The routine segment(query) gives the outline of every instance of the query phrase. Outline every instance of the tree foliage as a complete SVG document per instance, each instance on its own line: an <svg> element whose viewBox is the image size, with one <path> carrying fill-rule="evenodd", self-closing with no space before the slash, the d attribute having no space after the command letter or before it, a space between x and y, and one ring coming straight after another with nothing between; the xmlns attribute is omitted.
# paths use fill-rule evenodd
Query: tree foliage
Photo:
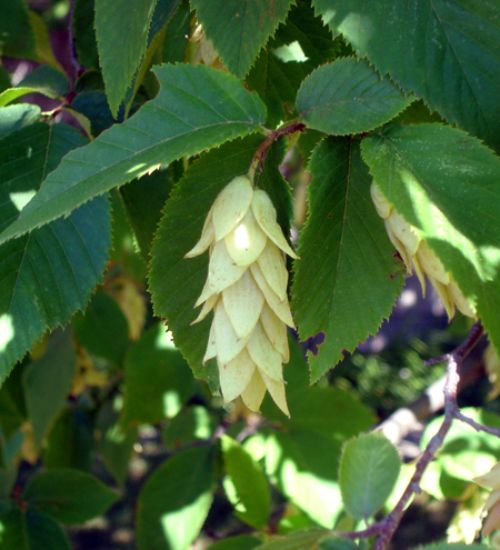
<svg viewBox="0 0 500 550"><path fill-rule="evenodd" d="M113 506L129 506L126 481L136 464L154 462L147 450L154 439L156 470L148 471L134 507L134 543L139 550L184 549L199 539L216 549L349 549L388 544L408 502L421 486L428 498L460 502L446 534L429 539L435 549L494 542L495 531L480 531L485 492L473 481L494 466L499 454L500 250L500 112L499 5L493 0L470 1L250 0L62 0L51 5L24 0L10 0L2 5L0 44L0 547L66 549L84 522L107 512L111 522L117 522ZM203 360L221 330L211 313L198 324L195 304L213 267L214 249L227 235L213 239L208 253L185 256L217 221L212 204L237 176L248 176L256 196L269 197L272 223L251 202L245 208L273 251L296 249L298 258L287 260L288 291L280 299L262 262L243 269L272 313L259 309L256 324L273 347L272 330L283 330L279 356L290 360L272 382L285 388L290 418L267 395L258 411L249 411L240 400L227 404L220 390L221 351ZM456 344L476 322L465 344L448 356L444 418L429 423L422 438L422 471L403 464L392 439L368 431L397 407L384 408L384 394L399 392L401 407L439 376L422 368L421 355L439 354ZM448 347L407 334L396 350L387 345L393 326L407 327L398 314L405 277L412 268L469 305L473 320L460 315L439 337ZM484 329L490 343L485 360L497 389L482 393L460 419L454 372ZM289 299L296 329L288 331L270 318ZM393 379L406 370L415 377L404 393L397 382L380 386L386 368ZM234 230L240 220L228 205L219 217ZM419 257L426 252L428 261L419 272ZM216 307L205 295L204 308ZM261 355L271 361L273 349Z"/></svg>

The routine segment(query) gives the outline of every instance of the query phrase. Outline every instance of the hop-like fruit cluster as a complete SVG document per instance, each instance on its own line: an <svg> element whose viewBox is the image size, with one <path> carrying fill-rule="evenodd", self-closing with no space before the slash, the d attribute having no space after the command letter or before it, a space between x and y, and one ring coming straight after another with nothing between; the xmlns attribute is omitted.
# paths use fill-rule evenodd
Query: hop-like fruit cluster
<svg viewBox="0 0 500 550"><path fill-rule="evenodd" d="M475 479L476 483L492 491L485 504L485 510L487 513L487 517L483 527L483 535L487 536L497 530L500 530L500 463L497 463L489 472ZM498 539L500 543L500 533Z"/></svg>
<svg viewBox="0 0 500 550"><path fill-rule="evenodd" d="M476 318L476 314L473 307L465 297L450 273L446 271L441 261L429 247L426 242L419 237L415 228L405 221L401 215L397 213L393 206L385 197L376 183L371 184L371 196L378 214L384 221L387 233L392 243L399 253L406 267L409 274L416 273L420 282L424 296L426 291L425 275L436 290L442 301L450 320L454 316L455 308L468 317Z"/></svg>
<svg viewBox="0 0 500 550"><path fill-rule="evenodd" d="M214 314L204 361L216 357L222 394L227 403L240 396L249 409L258 411L267 390L283 412L288 413L282 369L282 364L288 362L289 354L286 325L294 327L287 296L288 275L284 253L296 258L276 220L276 212L268 195L263 190L255 189L247 176L237 176L217 196L206 218L200 239L186 255L189 259L209 251L208 278L194 307L203 305L194 323L202 321L213 309Z"/></svg>

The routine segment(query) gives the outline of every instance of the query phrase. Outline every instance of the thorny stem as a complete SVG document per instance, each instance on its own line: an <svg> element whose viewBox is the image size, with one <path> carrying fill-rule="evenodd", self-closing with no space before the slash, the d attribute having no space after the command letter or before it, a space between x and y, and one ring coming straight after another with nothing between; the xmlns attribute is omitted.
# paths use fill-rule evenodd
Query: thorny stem
<svg viewBox="0 0 500 550"><path fill-rule="evenodd" d="M457 389L459 380L458 367L477 343L483 334L484 330L480 322L476 322L463 343L450 353L427 362L431 365L447 361L447 372L444 390L445 396L445 402L444 419L436 434L431 439L417 461L413 475L405 490L393 510L380 521L363 530L346 532L336 532L336 536L353 539L377 536L374 550L385 550L393 536L403 516L404 510L414 495L421 491L420 484L421 479L428 465L434 458L437 452L442 445L454 419L458 419L470 425L476 429L500 436L500 430L476 422L461 413L457 403Z"/></svg>
<svg viewBox="0 0 500 550"><path fill-rule="evenodd" d="M295 133L304 131L305 125L300 122L294 122L270 132L259 146L256 151L252 159L249 171L249 176L252 181L258 168L263 166L268 150L274 142L278 140L281 137Z"/></svg>

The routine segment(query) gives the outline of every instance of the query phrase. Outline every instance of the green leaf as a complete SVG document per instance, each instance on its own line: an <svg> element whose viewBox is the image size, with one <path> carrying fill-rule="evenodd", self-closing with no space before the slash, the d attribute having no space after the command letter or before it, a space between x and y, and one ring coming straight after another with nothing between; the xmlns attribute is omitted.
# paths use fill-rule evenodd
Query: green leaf
<svg viewBox="0 0 500 550"><path fill-rule="evenodd" d="M430 544L417 547L415 550L488 550L489 546L481 544L450 543L442 542L443 543Z"/></svg>
<svg viewBox="0 0 500 550"><path fill-rule="evenodd" d="M155 73L160 83L160 91L157 97L143 106L138 113L122 124L114 126L87 145L67 155L59 166L44 182L40 191L24 210L18 220L0 235L0 243L23 234L66 214L88 200L147 172L160 164L165 166L176 159L198 153L207 148L216 146L230 139L256 131L266 118L265 108L256 94L248 92L236 78L228 74L203 66L179 65L157 66Z"/></svg>
<svg viewBox="0 0 500 550"><path fill-rule="evenodd" d="M51 550L70 550L70 544L66 534L59 524L49 516L35 510L29 509L24 513L17 509L13 509L5 514L0 515L0 546L6 550Z"/></svg>
<svg viewBox="0 0 500 550"><path fill-rule="evenodd" d="M496 348L500 349L500 247L500 160L476 139L457 129L438 124L421 124L392 129L363 141L362 153L372 175L384 194L406 221L413 225L453 276L465 296L476 306L478 314Z"/></svg>
<svg viewBox="0 0 500 550"><path fill-rule="evenodd" d="M271 497L267 481L259 465L237 441L228 436L222 436L221 444L226 476L224 486L229 499L235 508L235 515L244 522L258 529L265 528L271 509Z"/></svg>
<svg viewBox="0 0 500 550"><path fill-rule="evenodd" d="M173 175L172 170L161 170L145 176L121 188L120 193L122 197L128 217L133 228L142 253L145 258L149 258L150 250L154 234L161 216L161 211L166 200L173 186Z"/></svg>
<svg viewBox="0 0 500 550"><path fill-rule="evenodd" d="M371 410L345 390L332 387L303 387L289 393L289 403L291 414L291 419L290 423L299 428L306 429L336 439L343 439L361 431L372 425L376 419Z"/></svg>
<svg viewBox="0 0 500 550"><path fill-rule="evenodd" d="M367 520L381 508L388 497L398 477L401 464L399 456L394 446L382 435L378 433L362 434L346 443L343 448L340 461L339 476L343 502L348 513L358 520Z"/></svg>
<svg viewBox="0 0 500 550"><path fill-rule="evenodd" d="M64 405L71 390L72 381L75 373L75 350L68 333L58 331L51 336L47 350L41 358L29 364L23 372L23 382L28 416L33 426L35 445L39 447L43 439L51 428Z"/></svg>
<svg viewBox="0 0 500 550"><path fill-rule="evenodd" d="M129 343L129 329L127 320L117 302L107 293L99 290L93 297L85 312L77 316L74 321L74 329L77 340L92 354L108 359L120 366Z"/></svg>
<svg viewBox="0 0 500 550"><path fill-rule="evenodd" d="M212 0L208 2L204 0L191 0L191 4L196 10L198 18L201 22L207 36L213 43L224 62L231 71L239 77L243 77L247 74L259 52L279 25L285 18L291 6L291 0L276 0L271 3L266 0Z"/></svg>
<svg viewBox="0 0 500 550"><path fill-rule="evenodd" d="M146 482L139 496L136 531L138 550L162 549L175 550L185 550L197 536L209 511L213 497L215 448L208 446L189 449L176 455L162 464Z"/></svg>
<svg viewBox="0 0 500 550"><path fill-rule="evenodd" d="M302 340L321 332L325 332L325 342L320 345L318 355L308 354L312 382L316 381L341 359L343 350L353 351L360 342L378 330L384 318L387 318L402 287L401 270L393 256L393 250L386 236L384 224L374 211L370 195L370 180L368 172L360 157L358 142L330 138L317 145L310 162L312 178L309 190L309 218L300 240L299 251L300 260L295 263L295 274L292 293L293 308Z"/></svg>
<svg viewBox="0 0 500 550"><path fill-rule="evenodd" d="M108 470L119 484L123 486L127 478L133 447L137 439L138 431L136 427L132 427L125 431L119 424L119 407L123 397L119 394L113 399L107 400L100 408L95 424L95 428L100 434L96 447L99 454L102 458Z"/></svg>
<svg viewBox="0 0 500 550"><path fill-rule="evenodd" d="M500 87L499 54L500 28L497 23L498 7L496 0L486 0L479 2L436 0L423 0L407 2L396 2L388 0L367 3L363 0L313 0L316 9L333 29L342 33L360 54L367 57L382 74L389 73L393 79L405 89L421 96L428 104L451 122L455 123L485 139L497 148L500 144L500 108L497 91Z"/></svg>
<svg viewBox="0 0 500 550"><path fill-rule="evenodd" d="M190 370L180 354L169 340L164 327L160 322L143 334L140 340L129 349L125 358L125 375L124 404L122 412L122 425L133 423L155 423L166 417L173 417L178 413L190 394L193 386L193 380Z"/></svg>
<svg viewBox="0 0 500 550"><path fill-rule="evenodd" d="M100 198L76 210L69 218L57 221L24 237L0 246L0 323L3 329L0 341L0 384L5 378L11 366L24 355L33 344L44 332L68 321L76 310L83 308L92 290L102 275L110 242L110 229L108 205L106 199ZM46 173L55 167L65 153L83 142L80 134L70 126L37 124L22 129L0 141L0 229L5 228L18 215L18 211L37 189Z"/></svg>
<svg viewBox="0 0 500 550"><path fill-rule="evenodd" d="M352 58L340 58L333 62L319 67L304 80L297 94L297 108L303 121L311 128L335 135L355 134L371 130L389 121L409 105L413 98L406 98L396 86L387 79L382 79L365 61Z"/></svg>
<svg viewBox="0 0 500 550"><path fill-rule="evenodd" d="M119 108L135 75L146 50L149 30L157 0L95 0L95 25L99 60L105 84L106 93L113 116L117 116Z"/></svg>
<svg viewBox="0 0 500 550"><path fill-rule="evenodd" d="M337 466L341 443L321 434L307 430L290 427L287 432L271 434L268 439L266 457L266 470L281 491L296 505L307 513L318 524L327 528L332 528L342 511L340 492L337 480Z"/></svg>
<svg viewBox="0 0 500 550"><path fill-rule="evenodd" d="M52 517L65 524L75 524L82 523L96 516L103 514L117 499L118 495L93 476L73 469L56 469L38 474L29 481L23 493L23 499L27 501L29 506Z"/></svg>
<svg viewBox="0 0 500 550"><path fill-rule="evenodd" d="M196 377L206 380L213 389L218 388L218 375L214 360L202 366L202 359L207 345L211 316L199 324L190 325L197 315L194 305L205 281L208 268L208 254L192 259L185 259L184 255L198 240L207 214L218 193L236 176L247 173L254 153L262 139L256 135L245 140L228 144L215 151L209 152L191 165L185 176L174 189L167 203L154 240L151 255L150 289L156 316L169 318L169 327L173 332L176 344L188 362ZM256 184L268 191L277 209L279 222L286 227L289 219L289 190L278 172L279 153L282 149L278 147L269 152L264 172Z"/></svg>
<svg viewBox="0 0 500 550"><path fill-rule="evenodd" d="M330 534L330 531L322 529L307 529L309 530L300 531L287 535L288 536L275 537L275 539L256 547L256 550L300 550L316 548L321 539Z"/></svg>
<svg viewBox="0 0 500 550"><path fill-rule="evenodd" d="M72 15L72 26L76 51L79 63L87 68L99 68L96 36L94 23L95 5L95 0L75 0Z"/></svg>
<svg viewBox="0 0 500 550"><path fill-rule="evenodd" d="M182 62L186 61L186 49L189 43L189 39L191 31L191 22L192 14L188 0L183 0L169 22L163 46L162 60L169 63Z"/></svg>
<svg viewBox="0 0 500 550"><path fill-rule="evenodd" d="M23 80L19 82L19 86L33 89L33 91L40 93L52 98L56 98L64 96L68 91L68 81L65 75L61 72L48 65L40 65L28 74Z"/></svg>
<svg viewBox="0 0 500 550"><path fill-rule="evenodd" d="M34 44L34 36L31 27L26 7L23 0L9 0L2 3L2 16L0 20L0 55L5 55L22 58L29 57L33 54Z"/></svg>
<svg viewBox="0 0 500 550"><path fill-rule="evenodd" d="M43 464L47 469L68 468L89 471L91 464L91 453L94 449L93 428L89 415L80 408L66 408L58 418L51 431L43 448Z"/></svg>
<svg viewBox="0 0 500 550"><path fill-rule="evenodd" d="M38 120L41 114L41 109L37 105L25 104L18 104L5 107L0 107L0 138L2 138L9 134L32 124Z"/></svg>
<svg viewBox="0 0 500 550"><path fill-rule="evenodd" d="M260 546L261 542L258 538L248 535L238 535L223 539L210 546L210 550L251 550Z"/></svg>
<svg viewBox="0 0 500 550"><path fill-rule="evenodd" d="M208 440L213 434L217 425L217 420L214 414L210 413L207 408L200 406L192 406L183 410L168 424L163 433L163 441L165 446L169 449L176 449L197 440Z"/></svg>

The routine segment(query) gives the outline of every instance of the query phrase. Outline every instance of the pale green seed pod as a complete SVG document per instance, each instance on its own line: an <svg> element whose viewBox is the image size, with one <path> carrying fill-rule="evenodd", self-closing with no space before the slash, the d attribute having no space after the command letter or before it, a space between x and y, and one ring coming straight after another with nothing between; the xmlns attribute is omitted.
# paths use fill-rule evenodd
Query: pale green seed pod
<svg viewBox="0 0 500 550"><path fill-rule="evenodd" d="M294 327L287 296L288 274L285 263L285 253L296 258L276 220L276 210L264 190L255 190L247 176L237 176L217 196L206 218L200 239L186 255L188 259L209 251L209 266L207 279L195 306L203 306L194 322L199 322L214 311L204 362L215 357L218 366L221 391L226 403L240 397L250 409L258 411L267 390L282 412L288 414L282 365L290 360L286 326Z"/></svg>
<svg viewBox="0 0 500 550"><path fill-rule="evenodd" d="M457 308L464 315L475 318L476 314L474 307L466 298L453 278L451 273L448 273L440 260L423 239L420 238L416 229L401 216L383 194L377 184L373 182L371 186L371 196L378 214L384 221L387 233L392 243L399 253L406 267L409 274L416 273L425 296L426 288L425 276L428 279L439 295L450 320L452 319Z"/></svg>

